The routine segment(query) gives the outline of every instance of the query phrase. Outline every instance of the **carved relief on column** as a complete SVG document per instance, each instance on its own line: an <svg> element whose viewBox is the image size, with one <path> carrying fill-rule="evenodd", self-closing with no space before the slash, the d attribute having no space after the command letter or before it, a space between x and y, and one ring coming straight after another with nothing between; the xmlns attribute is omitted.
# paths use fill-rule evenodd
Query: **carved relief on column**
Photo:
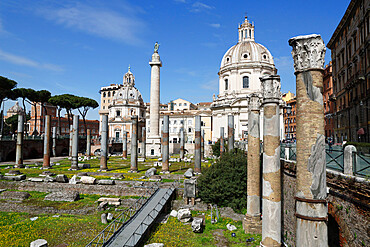
<svg viewBox="0 0 370 247"><path fill-rule="evenodd" d="M253 111L257 111L257 110L259 111L260 110L261 102L260 96L257 94L254 93L249 96L248 101L249 109Z"/></svg>
<svg viewBox="0 0 370 247"><path fill-rule="evenodd" d="M263 97L264 103L266 100L270 101L270 100L274 101L278 100L277 101L281 98L281 94L280 89L281 89L280 76L276 75L269 75L260 78L262 87Z"/></svg>
<svg viewBox="0 0 370 247"><path fill-rule="evenodd" d="M291 38L289 41L289 45L293 47L292 54L294 61L294 68L296 73L309 69L324 69L325 58L325 54L326 50L325 45L320 35L316 34L311 35L299 36Z"/></svg>

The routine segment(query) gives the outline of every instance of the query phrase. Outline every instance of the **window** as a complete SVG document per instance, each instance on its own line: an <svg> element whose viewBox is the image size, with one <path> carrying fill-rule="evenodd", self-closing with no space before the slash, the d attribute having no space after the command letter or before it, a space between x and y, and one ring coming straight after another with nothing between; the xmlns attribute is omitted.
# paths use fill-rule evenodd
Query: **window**
<svg viewBox="0 0 370 247"><path fill-rule="evenodd" d="M225 79L224 83L225 81L225 90L228 90L228 79Z"/></svg>
<svg viewBox="0 0 370 247"><path fill-rule="evenodd" d="M245 58L248 58L248 54L244 54L243 57L243 58L247 59Z"/></svg>
<svg viewBox="0 0 370 247"><path fill-rule="evenodd" d="M188 125L192 125L192 120L188 120Z"/></svg>
<svg viewBox="0 0 370 247"><path fill-rule="evenodd" d="M103 97L106 97L106 93L104 91L103 93Z"/></svg>
<svg viewBox="0 0 370 247"><path fill-rule="evenodd" d="M174 125L177 124L177 120L174 120Z"/></svg>
<svg viewBox="0 0 370 247"><path fill-rule="evenodd" d="M179 103L179 106L182 106L182 103Z"/></svg>
<svg viewBox="0 0 370 247"><path fill-rule="evenodd" d="M108 93L108 97L112 96L111 95L109 91Z"/></svg>
<svg viewBox="0 0 370 247"><path fill-rule="evenodd" d="M184 106L187 106L187 103L184 103Z"/></svg>
<svg viewBox="0 0 370 247"><path fill-rule="evenodd" d="M249 77L248 76L244 76L243 79L243 88L249 88Z"/></svg>
<svg viewBox="0 0 370 247"><path fill-rule="evenodd" d="M184 124L184 121L182 120L180 120L180 124Z"/></svg>
<svg viewBox="0 0 370 247"><path fill-rule="evenodd" d="M118 109L116 112L116 116L120 116L121 114L121 113Z"/></svg>
<svg viewBox="0 0 370 247"><path fill-rule="evenodd" d="M173 143L177 143L177 138L173 138Z"/></svg>
<svg viewBox="0 0 370 247"><path fill-rule="evenodd" d="M192 131L192 129L190 128L188 128L188 133L191 133Z"/></svg>

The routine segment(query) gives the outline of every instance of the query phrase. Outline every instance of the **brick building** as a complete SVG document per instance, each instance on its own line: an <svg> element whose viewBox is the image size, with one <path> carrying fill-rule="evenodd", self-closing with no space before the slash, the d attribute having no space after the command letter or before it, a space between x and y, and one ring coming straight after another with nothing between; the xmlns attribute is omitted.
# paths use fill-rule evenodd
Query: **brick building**
<svg viewBox="0 0 370 247"><path fill-rule="evenodd" d="M331 38L327 46L331 50L332 66L333 86L334 118L334 138L335 142L350 141L364 141L369 142L369 122L370 118L369 113L370 104L369 100L370 90L370 85L368 76L370 71L369 64L369 41L370 39L369 34L370 30L369 21L369 8L370 0L352 0L349 5L344 15Z"/></svg>
<svg viewBox="0 0 370 247"><path fill-rule="evenodd" d="M293 97L289 97L289 100L286 101L286 104L290 106L291 106L291 111L289 115L286 108L284 108L283 112L284 122L284 126L285 134L284 139L286 140L295 141L296 137L296 98L295 96Z"/></svg>
<svg viewBox="0 0 370 247"><path fill-rule="evenodd" d="M326 138L330 138L329 137L333 138L334 136L334 109L333 94L333 90L332 69L332 63L330 62L325 68L324 72L323 83L323 101L324 105L325 125L325 134Z"/></svg>

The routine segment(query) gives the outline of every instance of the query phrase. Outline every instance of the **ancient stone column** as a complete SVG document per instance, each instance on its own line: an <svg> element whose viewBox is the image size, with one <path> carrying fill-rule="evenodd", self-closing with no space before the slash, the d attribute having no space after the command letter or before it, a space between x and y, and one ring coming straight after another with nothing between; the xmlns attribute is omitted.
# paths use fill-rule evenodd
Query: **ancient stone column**
<svg viewBox="0 0 370 247"><path fill-rule="evenodd" d="M203 129L201 132L201 159L205 159L204 158L205 153L204 155L205 150L204 147L205 149L204 144L204 139L205 133Z"/></svg>
<svg viewBox="0 0 370 247"><path fill-rule="evenodd" d="M313 34L313 35L300 36L289 39L289 43L293 48L292 53L294 61L294 66L296 78L297 106L297 115L296 119L297 127L297 153L296 192L295 196L296 202L296 246L328 246L327 214L326 170L325 138L324 125L323 88L323 76L325 59L325 45L320 35Z"/></svg>
<svg viewBox="0 0 370 247"><path fill-rule="evenodd" d="M201 116L195 116L195 144L194 155L195 153L194 162L194 172L197 173L201 173Z"/></svg>
<svg viewBox="0 0 370 247"><path fill-rule="evenodd" d="M169 116L167 115L165 116L163 116L163 127L162 146L162 172L164 173L168 173L169 171Z"/></svg>
<svg viewBox="0 0 370 247"><path fill-rule="evenodd" d="M234 116L232 115L228 115L228 151L230 151L234 149Z"/></svg>
<svg viewBox="0 0 370 247"><path fill-rule="evenodd" d="M23 143L24 125L24 115L20 114L18 114L18 122L17 133L16 152L15 168L22 168L24 167L23 162Z"/></svg>
<svg viewBox="0 0 370 247"><path fill-rule="evenodd" d="M248 126L248 141L247 164L247 213L245 219L245 228L246 232L256 234L261 234L261 217L260 202L261 198L260 181L261 181L260 170L261 165L260 162L260 97L256 94L252 94L249 99Z"/></svg>
<svg viewBox="0 0 370 247"><path fill-rule="evenodd" d="M87 145L86 151L86 155L88 159L90 159L91 153L91 130L89 129L87 129L87 136L86 143L87 141L86 145Z"/></svg>
<svg viewBox="0 0 370 247"><path fill-rule="evenodd" d="M71 169L74 170L78 170L78 148L79 130L79 115L74 115L73 118L72 137L72 154Z"/></svg>
<svg viewBox="0 0 370 247"><path fill-rule="evenodd" d="M52 127L52 151L53 157L56 157L56 141L57 131L57 127Z"/></svg>
<svg viewBox="0 0 370 247"><path fill-rule="evenodd" d="M159 156L160 152L160 148L161 142L159 130L160 130L160 126L159 122L160 118L159 116L160 102L160 67L162 67L162 63L160 57L158 53L158 49L156 49L152 55L152 59L149 63L151 67L151 77L150 100L150 130L148 138L148 146L150 150L154 150L154 156Z"/></svg>
<svg viewBox="0 0 370 247"><path fill-rule="evenodd" d="M122 153L122 157L123 159L127 159L127 132L125 131L123 131L123 136L122 140L123 144L122 149L123 149Z"/></svg>
<svg viewBox="0 0 370 247"><path fill-rule="evenodd" d="M181 128L180 131L180 140L181 138L180 143L180 159L183 160L184 158L184 153L185 143L184 128Z"/></svg>
<svg viewBox="0 0 370 247"><path fill-rule="evenodd" d="M101 127L101 149L100 166L100 170L108 170L107 164L108 152L108 147L109 149L108 142L108 137L109 133L108 126L108 115L104 114L101 119L102 120Z"/></svg>
<svg viewBox="0 0 370 247"><path fill-rule="evenodd" d="M281 238L282 227L281 222L281 180L280 157L280 129L279 112L280 86L280 76L276 75L271 75L260 78L262 86L264 114L264 132L263 141L264 145L263 162L262 195L262 212L263 216L262 223L262 239L261 246L281 246L282 243Z"/></svg>
<svg viewBox="0 0 370 247"><path fill-rule="evenodd" d="M51 124L51 117L50 115L46 115L44 119L45 120L44 127L44 147L43 164L43 168L50 168L50 150Z"/></svg>
<svg viewBox="0 0 370 247"><path fill-rule="evenodd" d="M144 127L142 127L142 156L145 160L146 156L146 128Z"/></svg>
<svg viewBox="0 0 370 247"><path fill-rule="evenodd" d="M220 127L220 156L222 156L222 154L225 150L224 135L224 127Z"/></svg>
<svg viewBox="0 0 370 247"><path fill-rule="evenodd" d="M137 172L138 170L137 158L138 150L138 116L132 116L131 118L132 122L131 141L131 166L130 171L133 172Z"/></svg>
<svg viewBox="0 0 370 247"><path fill-rule="evenodd" d="M72 128L73 130L73 125L70 125L70 130L69 128L70 132L69 130L70 133L69 138L69 156L71 159L72 155L72 142L73 136L73 132Z"/></svg>

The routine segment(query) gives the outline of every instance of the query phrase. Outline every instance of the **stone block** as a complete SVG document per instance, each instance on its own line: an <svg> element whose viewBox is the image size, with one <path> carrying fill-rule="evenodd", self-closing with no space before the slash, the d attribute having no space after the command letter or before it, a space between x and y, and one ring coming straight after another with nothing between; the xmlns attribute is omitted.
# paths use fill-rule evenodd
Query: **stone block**
<svg viewBox="0 0 370 247"><path fill-rule="evenodd" d="M78 166L79 169L89 169L91 167L90 164L79 163Z"/></svg>
<svg viewBox="0 0 370 247"><path fill-rule="evenodd" d="M69 181L67 176L63 174L58 174L56 177L56 182L61 183L68 183Z"/></svg>
<svg viewBox="0 0 370 247"><path fill-rule="evenodd" d="M44 200L53 201L64 201L71 202L75 201L79 199L79 193L77 192L72 192L64 191L62 192L54 192L49 194L45 196Z"/></svg>
<svg viewBox="0 0 370 247"><path fill-rule="evenodd" d="M14 191L5 191L0 194L0 199L8 199L23 200L27 199L31 196L30 195L28 192Z"/></svg>
<svg viewBox="0 0 370 247"><path fill-rule="evenodd" d="M120 206L121 204L121 202L118 202L108 201L108 205L116 206Z"/></svg>
<svg viewBox="0 0 370 247"><path fill-rule="evenodd" d="M18 170L9 170L11 171L7 171L9 172L4 175L18 175L23 174Z"/></svg>
<svg viewBox="0 0 370 247"><path fill-rule="evenodd" d="M50 171L44 171L43 170L42 175L47 176L47 175L52 176L56 175Z"/></svg>
<svg viewBox="0 0 370 247"><path fill-rule="evenodd" d="M119 202L122 200L119 198L110 198L102 197L98 199L98 202L106 202L104 201L109 202L109 201L112 202Z"/></svg>
<svg viewBox="0 0 370 247"><path fill-rule="evenodd" d="M148 169L145 173L145 176L149 178L150 177L151 177L157 173L157 172L156 168L152 168Z"/></svg>
<svg viewBox="0 0 370 247"><path fill-rule="evenodd" d="M98 183L100 185L115 185L115 181L113 180L109 180L105 179L107 180L99 180Z"/></svg>
<svg viewBox="0 0 370 247"><path fill-rule="evenodd" d="M195 198L196 196L196 180L192 179L185 179L184 182L184 198Z"/></svg>
<svg viewBox="0 0 370 247"><path fill-rule="evenodd" d="M228 224L226 226L229 231L233 231L238 229L234 226L235 225Z"/></svg>
<svg viewBox="0 0 370 247"><path fill-rule="evenodd" d="M191 221L191 216L192 218L191 214L190 209L180 209L178 212L177 217L179 221L183 222L187 222Z"/></svg>
<svg viewBox="0 0 370 247"><path fill-rule="evenodd" d="M108 224L107 218L107 214L103 213L101 216L101 223L104 224Z"/></svg>
<svg viewBox="0 0 370 247"><path fill-rule="evenodd" d="M203 230L203 218L200 218L194 217L191 225L192 231L196 233L201 233Z"/></svg>
<svg viewBox="0 0 370 247"><path fill-rule="evenodd" d="M149 180L150 181L158 182L162 180L161 176L157 175L154 175L150 177Z"/></svg>
<svg viewBox="0 0 370 247"><path fill-rule="evenodd" d="M176 210L172 210L170 213L170 216L175 217L177 217L178 212Z"/></svg>
<svg viewBox="0 0 370 247"><path fill-rule="evenodd" d="M78 177L87 176L88 176L88 173L84 172L81 172L77 174Z"/></svg>
<svg viewBox="0 0 370 247"><path fill-rule="evenodd" d="M55 182L56 179L48 175L44 178L44 182Z"/></svg>
<svg viewBox="0 0 370 247"><path fill-rule="evenodd" d="M162 243L153 243L149 244L143 246L145 247L164 247L164 244Z"/></svg>
<svg viewBox="0 0 370 247"><path fill-rule="evenodd" d="M184 173L184 177L189 178L193 177L194 176L193 171L193 170L194 169L190 168Z"/></svg>
<svg viewBox="0 0 370 247"><path fill-rule="evenodd" d="M109 221L113 220L113 214L112 213L108 213L107 216L107 220Z"/></svg>
<svg viewBox="0 0 370 247"><path fill-rule="evenodd" d="M30 243L30 247L47 247L48 245L47 241L44 239L38 239Z"/></svg>
<svg viewBox="0 0 370 247"><path fill-rule="evenodd" d="M29 180L27 181L36 182L44 182L44 179L42 178L32 177L27 179Z"/></svg>
<svg viewBox="0 0 370 247"><path fill-rule="evenodd" d="M125 177L121 174L115 174L110 178L113 179L124 179Z"/></svg>
<svg viewBox="0 0 370 247"><path fill-rule="evenodd" d="M137 161L140 162L145 162L145 158L138 158Z"/></svg>
<svg viewBox="0 0 370 247"><path fill-rule="evenodd" d="M8 176L4 176L3 178L4 180L19 181L24 180L26 179L26 175L24 174L20 175L14 176L15 175Z"/></svg>
<svg viewBox="0 0 370 247"><path fill-rule="evenodd" d="M80 181L82 182L80 183L87 184L96 184L96 178L88 176L82 176Z"/></svg>
<svg viewBox="0 0 370 247"><path fill-rule="evenodd" d="M69 184L77 184L78 180L77 182L77 176L75 175L69 180Z"/></svg>

